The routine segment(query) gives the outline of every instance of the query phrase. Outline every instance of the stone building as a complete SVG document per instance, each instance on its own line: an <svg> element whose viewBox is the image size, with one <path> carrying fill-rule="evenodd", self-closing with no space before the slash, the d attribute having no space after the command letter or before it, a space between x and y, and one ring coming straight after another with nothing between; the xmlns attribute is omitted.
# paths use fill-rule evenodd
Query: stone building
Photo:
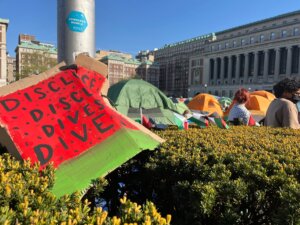
<svg viewBox="0 0 300 225"><path fill-rule="evenodd" d="M155 52L155 61L159 62L161 75L159 87L168 94L175 95L192 96L199 92L206 92L221 96L232 96L237 89L244 87L250 90L272 90L273 85L280 80L286 77L295 78L300 78L300 59L299 55L300 43L300 11L292 12L214 33L205 36L201 36L196 40L191 39L163 47Z"/></svg>
<svg viewBox="0 0 300 225"><path fill-rule="evenodd" d="M145 60L143 61L142 61L136 71L137 71L137 76L142 79L152 84L157 87L159 87L159 78L160 68L158 63L149 60Z"/></svg>
<svg viewBox="0 0 300 225"><path fill-rule="evenodd" d="M108 69L108 76L109 86L110 86L120 81L125 79L129 79L135 77L137 77L137 73L136 69L138 68L141 63L141 62L131 57L129 59L128 54L121 55L123 54L120 53L116 54L114 53L110 54L109 54L101 59L99 60L102 62L106 64Z"/></svg>
<svg viewBox="0 0 300 225"><path fill-rule="evenodd" d="M101 60L102 58L107 56L111 54L119 56L125 58L129 59L133 57L131 56L133 55L126 53L115 50L97 50L95 55L95 59L97 60Z"/></svg>
<svg viewBox="0 0 300 225"><path fill-rule="evenodd" d="M0 86L3 86L7 84L7 39L6 37L9 20L0 18Z"/></svg>
<svg viewBox="0 0 300 225"><path fill-rule="evenodd" d="M17 79L21 79L29 75L34 74L38 74L45 71L50 68L57 64L57 48L53 44L45 43L36 40L34 36L30 35L20 34L19 37L19 41L18 45L15 50L16 54L16 67Z"/></svg>
<svg viewBox="0 0 300 225"><path fill-rule="evenodd" d="M7 56L7 83L11 83L15 81L16 81L16 58L14 57Z"/></svg>
<svg viewBox="0 0 300 225"><path fill-rule="evenodd" d="M194 84L200 84L203 79L203 66L199 67L193 66L192 69L192 64L194 65L196 59L193 62L191 58L198 55L203 55L205 45L216 38L213 33L212 34L204 35L194 38L172 44L168 44L154 52L154 61L158 63L160 67L159 89L163 91L170 96L187 96L189 91L189 77L193 77Z"/></svg>
<svg viewBox="0 0 300 225"><path fill-rule="evenodd" d="M138 77L154 85L155 86L159 87L160 65L156 62L154 62L154 52L158 49L154 49L154 51L144 50L146 51L138 51L140 52L136 55L136 59L138 59L141 63L139 67L137 69L137 73Z"/></svg>

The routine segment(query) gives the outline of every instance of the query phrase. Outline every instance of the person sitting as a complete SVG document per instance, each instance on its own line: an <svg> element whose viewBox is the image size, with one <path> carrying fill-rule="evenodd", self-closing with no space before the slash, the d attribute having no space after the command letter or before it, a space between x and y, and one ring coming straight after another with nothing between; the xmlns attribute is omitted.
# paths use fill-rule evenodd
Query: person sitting
<svg viewBox="0 0 300 225"><path fill-rule="evenodd" d="M249 101L250 97L250 95L248 91L244 88L241 88L236 92L233 100L233 104L234 104L230 111L228 116L228 120L231 124L236 125L250 125L249 121L251 118L251 121L254 120L249 111L248 110L245 106L245 104ZM250 124L255 126L255 120L254 123L254 124Z"/></svg>
<svg viewBox="0 0 300 225"><path fill-rule="evenodd" d="M191 110L185 110L182 115L187 119L189 119L192 115L193 114L189 111Z"/></svg>
<svg viewBox="0 0 300 225"><path fill-rule="evenodd" d="M300 127L298 117L298 111L295 103L299 100L300 92L300 82L293 79L286 78L276 84L273 88L276 99L273 100L267 110L264 125L272 127L286 127L294 129L299 129Z"/></svg>

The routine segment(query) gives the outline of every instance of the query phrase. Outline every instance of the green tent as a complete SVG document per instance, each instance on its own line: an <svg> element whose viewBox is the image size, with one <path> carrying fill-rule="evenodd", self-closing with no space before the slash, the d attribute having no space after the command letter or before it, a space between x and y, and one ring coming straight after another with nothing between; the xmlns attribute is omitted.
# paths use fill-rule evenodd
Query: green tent
<svg viewBox="0 0 300 225"><path fill-rule="evenodd" d="M162 92L157 88L151 84L143 80L137 79L131 79L129 80L123 80L111 86L108 91L108 97L114 104L117 110L121 113L135 120L141 118L141 114L153 119L157 123L172 125L176 125L173 111L182 115L183 111L182 105L178 106Z"/></svg>
<svg viewBox="0 0 300 225"><path fill-rule="evenodd" d="M232 101L232 99L228 97L223 97L225 96L221 97L218 99L218 100L222 107L222 109L226 109L227 108L231 105Z"/></svg>

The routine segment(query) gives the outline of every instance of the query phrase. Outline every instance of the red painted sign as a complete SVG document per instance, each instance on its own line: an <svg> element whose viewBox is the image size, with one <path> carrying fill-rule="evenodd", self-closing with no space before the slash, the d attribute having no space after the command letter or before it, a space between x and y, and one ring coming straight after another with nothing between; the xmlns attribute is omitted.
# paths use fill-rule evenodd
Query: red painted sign
<svg viewBox="0 0 300 225"><path fill-rule="evenodd" d="M39 161L42 169L52 160L56 168L63 162L77 156L90 148L106 139L122 127L126 127L132 129L137 129L135 126L125 120L105 103L100 91L105 81L105 77L93 71L91 71L79 66L77 70L71 69L61 72L37 84L19 91L0 97L0 122L6 127L22 158L25 159L30 158L33 163Z"/></svg>

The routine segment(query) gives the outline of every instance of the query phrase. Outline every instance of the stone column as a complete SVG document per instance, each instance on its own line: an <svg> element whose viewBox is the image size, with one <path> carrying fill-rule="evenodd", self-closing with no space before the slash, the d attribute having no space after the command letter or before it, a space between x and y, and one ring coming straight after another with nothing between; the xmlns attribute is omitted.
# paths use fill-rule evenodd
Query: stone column
<svg viewBox="0 0 300 225"><path fill-rule="evenodd" d="M218 84L217 83L217 68L218 60L217 59L219 58L215 58L214 61L214 80L213 78L214 82L214 85Z"/></svg>
<svg viewBox="0 0 300 225"><path fill-rule="evenodd" d="M259 52L254 52L254 71L253 78L253 82L256 82L257 81L258 71L258 64Z"/></svg>
<svg viewBox="0 0 300 225"><path fill-rule="evenodd" d="M244 83L248 83L248 79L249 69L249 53L245 53L245 62L244 77Z"/></svg>
<svg viewBox="0 0 300 225"><path fill-rule="evenodd" d="M265 52L264 59L264 70L263 79L266 83L268 79L268 73L269 57L269 53L267 49L266 51L263 52Z"/></svg>
<svg viewBox="0 0 300 225"><path fill-rule="evenodd" d="M280 48L276 48L278 49L275 49L275 66L274 77L274 81L277 82L278 80L279 74L280 58Z"/></svg>
<svg viewBox="0 0 300 225"><path fill-rule="evenodd" d="M287 47L287 52L288 50L287 55L287 62L286 75L291 75L292 59L292 46L288 46L290 47Z"/></svg>
<svg viewBox="0 0 300 225"><path fill-rule="evenodd" d="M240 75L240 55L238 54L236 58L236 74L235 78L238 79L239 79Z"/></svg>
<svg viewBox="0 0 300 225"><path fill-rule="evenodd" d="M232 56L228 56L228 80L231 80L232 76Z"/></svg>

